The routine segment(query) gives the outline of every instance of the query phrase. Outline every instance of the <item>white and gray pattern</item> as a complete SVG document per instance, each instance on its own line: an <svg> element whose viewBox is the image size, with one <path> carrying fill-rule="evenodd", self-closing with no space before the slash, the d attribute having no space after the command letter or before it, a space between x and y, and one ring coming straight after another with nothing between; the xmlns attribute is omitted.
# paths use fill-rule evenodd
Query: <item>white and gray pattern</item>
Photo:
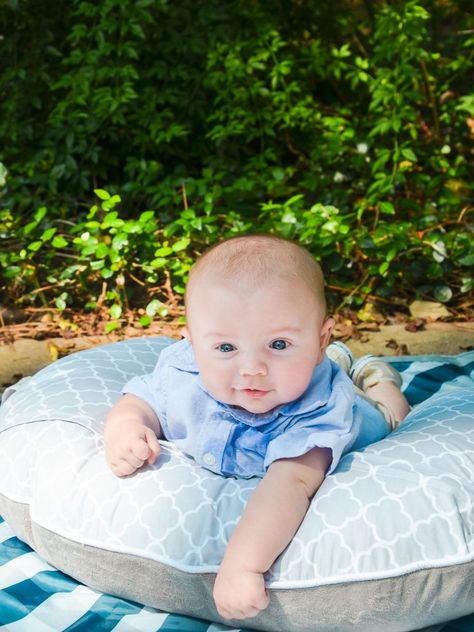
<svg viewBox="0 0 474 632"><path fill-rule="evenodd" d="M170 340L149 338L114 344L78 353L58 361L6 393L0 415L0 494L13 502L28 504L31 522L76 543L153 560L188 573L212 573L217 570L229 538L258 479L241 480L221 477L201 468L165 441L157 463L123 479L116 478L106 466L101 431L107 410L118 397L123 384L133 375L149 372L155 364L157 352ZM438 393L416 407L399 429L378 443L344 456L335 472L325 480L294 539L267 574L269 588L305 588L398 577L417 571L473 563L474 555L474 382ZM452 612L452 616L462 616L466 611Z"/></svg>

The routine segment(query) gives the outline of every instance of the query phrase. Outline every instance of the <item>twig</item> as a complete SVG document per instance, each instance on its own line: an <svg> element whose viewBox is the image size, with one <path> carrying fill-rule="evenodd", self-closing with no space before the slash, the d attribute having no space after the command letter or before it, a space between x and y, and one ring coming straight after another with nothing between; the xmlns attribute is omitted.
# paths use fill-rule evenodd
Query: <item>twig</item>
<svg viewBox="0 0 474 632"><path fill-rule="evenodd" d="M392 299L390 300L385 298L370 294L366 294L364 298L374 301L386 304L399 306L406 307L405 302L401 299ZM353 294L355 290L349 290L351 289L332 285L327 285L326 287L337 292L348 294ZM339 311L345 305L341 305L337 311Z"/></svg>
<svg viewBox="0 0 474 632"><path fill-rule="evenodd" d="M188 210L188 204L186 191L185 184L183 181L182 186L182 191L183 203L185 210Z"/></svg>
<svg viewBox="0 0 474 632"><path fill-rule="evenodd" d="M178 302L172 288L169 270L165 270L165 275L166 279L164 285L165 290L169 301L174 309L177 310L178 308Z"/></svg>
<svg viewBox="0 0 474 632"><path fill-rule="evenodd" d="M64 281L59 282L61 283L50 284L50 285L40 287L33 290L28 293L31 294L35 294L45 291L43 290L48 290L53 288L58 287L64 286Z"/></svg>
<svg viewBox="0 0 474 632"><path fill-rule="evenodd" d="M366 273L360 283L355 287L353 289L349 291L348 296L343 300L342 304L336 308L336 312L337 314L352 297L353 295L357 293L367 280L370 274Z"/></svg>
<svg viewBox="0 0 474 632"><path fill-rule="evenodd" d="M146 283L142 281L133 275L132 273L128 272L128 275L138 284L143 287L146 286Z"/></svg>
<svg viewBox="0 0 474 632"><path fill-rule="evenodd" d="M106 296L107 284L105 281L103 281L100 295L99 296L96 305L97 307L101 307L105 297Z"/></svg>

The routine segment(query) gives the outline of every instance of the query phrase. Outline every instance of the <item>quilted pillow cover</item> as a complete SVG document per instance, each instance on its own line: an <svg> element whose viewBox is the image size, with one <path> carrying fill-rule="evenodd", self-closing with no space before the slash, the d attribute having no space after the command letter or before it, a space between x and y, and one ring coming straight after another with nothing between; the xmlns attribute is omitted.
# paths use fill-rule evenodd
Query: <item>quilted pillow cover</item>
<svg viewBox="0 0 474 632"><path fill-rule="evenodd" d="M122 480L113 476L105 463L102 430L107 410L120 395L121 386L132 376L153 370L159 351L172 341L162 338L142 338L100 347L63 358L6 392L0 411L0 511L17 535L54 566L93 588L169 611L222 622L212 603L212 584L228 540L258 479L223 478L203 469L164 441L158 463ZM324 481L292 543L277 560L265 579L272 595L270 607L255 619L244 621L245 627L281 632L415 630L474 612L474 381L463 376L415 407L401 427L382 441L344 457L335 472Z"/></svg>

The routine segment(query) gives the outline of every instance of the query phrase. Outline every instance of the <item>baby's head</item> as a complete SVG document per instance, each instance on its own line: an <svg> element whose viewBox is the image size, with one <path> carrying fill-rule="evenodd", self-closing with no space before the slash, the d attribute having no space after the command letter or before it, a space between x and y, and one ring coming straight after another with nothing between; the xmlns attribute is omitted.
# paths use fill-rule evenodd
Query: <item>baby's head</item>
<svg viewBox="0 0 474 632"><path fill-rule="evenodd" d="M253 412L266 412L278 405L294 400L306 390L315 367L321 359L334 321L327 319L323 277L320 267L307 250L294 243L271 235L251 235L229 239L210 249L200 258L191 271L186 291L187 335L193 346L203 385L217 400L242 407Z"/></svg>
<svg viewBox="0 0 474 632"><path fill-rule="evenodd" d="M326 306L323 275L320 266L306 249L290 241L272 235L263 234L237 237L225 241L209 249L192 268L186 290L186 314L190 316L193 295L205 285L224 282L242 291L252 292L275 282L301 285L301 289L305 288L314 298L314 308L323 319L326 314Z"/></svg>

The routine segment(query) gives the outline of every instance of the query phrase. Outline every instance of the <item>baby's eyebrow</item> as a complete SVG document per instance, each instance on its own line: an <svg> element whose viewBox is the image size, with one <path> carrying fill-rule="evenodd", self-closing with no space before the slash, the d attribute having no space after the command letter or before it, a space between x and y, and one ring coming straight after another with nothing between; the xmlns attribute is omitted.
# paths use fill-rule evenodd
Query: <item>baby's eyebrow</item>
<svg viewBox="0 0 474 632"><path fill-rule="evenodd" d="M302 328L297 326L291 325L287 325L289 326L284 326L273 329L267 333L271 335L275 335L289 332L294 333L298 333L302 331Z"/></svg>
<svg viewBox="0 0 474 632"><path fill-rule="evenodd" d="M279 326L268 331L265 333L270 337L272 337L289 333L300 333L302 330L302 328L294 325L287 325L285 326ZM211 331L203 334L202 338L207 339L213 339L226 340L235 337L235 335L231 333L227 332L215 332Z"/></svg>
<svg viewBox="0 0 474 632"><path fill-rule="evenodd" d="M207 339L209 338L224 339L228 339L232 337L232 336L227 333L213 332L209 332L204 334L203 333L203 338Z"/></svg>

